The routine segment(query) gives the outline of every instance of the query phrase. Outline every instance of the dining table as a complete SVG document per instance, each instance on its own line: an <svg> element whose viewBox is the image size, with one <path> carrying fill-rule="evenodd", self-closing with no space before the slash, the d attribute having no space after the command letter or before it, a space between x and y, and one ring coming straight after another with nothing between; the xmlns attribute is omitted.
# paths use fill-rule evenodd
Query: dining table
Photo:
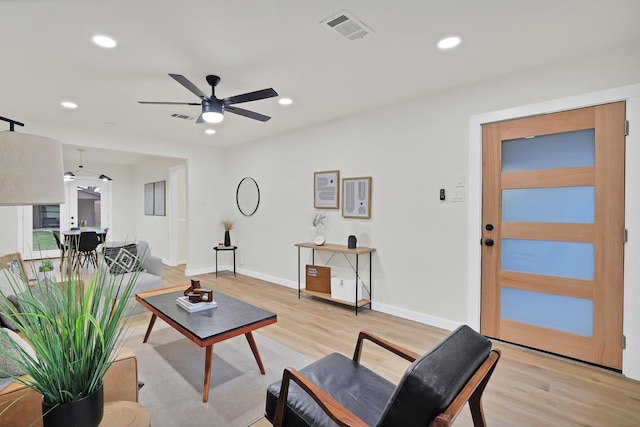
<svg viewBox="0 0 640 427"><path fill-rule="evenodd" d="M108 228L84 227L77 228L72 228L61 232L64 239L62 248L61 249L61 271L62 269L62 265L66 256L65 254L68 250L70 253L70 260L72 265L78 266L77 257L78 256L77 249L80 236L82 232L95 232L98 238L100 243L105 243L107 234Z"/></svg>
<svg viewBox="0 0 640 427"><path fill-rule="evenodd" d="M69 241L74 237L79 238L81 232L87 231L91 232L95 232L102 243L104 243L106 239L107 229L90 227L84 227L80 228L74 228L60 232L65 238L65 240Z"/></svg>

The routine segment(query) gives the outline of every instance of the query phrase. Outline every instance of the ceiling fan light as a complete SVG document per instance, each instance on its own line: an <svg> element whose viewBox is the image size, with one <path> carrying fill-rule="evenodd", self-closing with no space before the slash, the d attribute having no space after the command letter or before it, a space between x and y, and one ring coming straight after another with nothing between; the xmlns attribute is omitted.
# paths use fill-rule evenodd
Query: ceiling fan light
<svg viewBox="0 0 640 427"><path fill-rule="evenodd" d="M205 112L202 114L202 118L205 122L212 123L219 123L223 121L224 117L225 116L221 113L217 112L213 112L209 111L211 112Z"/></svg>
<svg viewBox="0 0 640 427"><path fill-rule="evenodd" d="M223 114L224 108L221 102L217 99L213 99L209 101L203 100L202 105L202 120L209 123L218 123L222 122L224 118Z"/></svg>

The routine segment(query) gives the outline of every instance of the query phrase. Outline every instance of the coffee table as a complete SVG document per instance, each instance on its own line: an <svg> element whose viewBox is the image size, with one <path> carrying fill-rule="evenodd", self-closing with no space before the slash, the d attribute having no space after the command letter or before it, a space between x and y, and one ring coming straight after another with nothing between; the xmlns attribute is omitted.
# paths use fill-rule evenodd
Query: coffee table
<svg viewBox="0 0 640 427"><path fill-rule="evenodd" d="M203 389L203 402L207 402L209 393L213 348L214 344L236 336L244 334L247 340L258 365L260 372L264 375L265 371L252 331L277 322L276 314L228 296L220 292L214 291L214 299L218 304L218 308L191 313L177 306L176 299L183 295L183 291L190 285L180 285L172 287L140 292L135 295L136 300L153 314L152 315L143 342L147 342L157 318L160 318L197 345L205 348L204 384Z"/></svg>

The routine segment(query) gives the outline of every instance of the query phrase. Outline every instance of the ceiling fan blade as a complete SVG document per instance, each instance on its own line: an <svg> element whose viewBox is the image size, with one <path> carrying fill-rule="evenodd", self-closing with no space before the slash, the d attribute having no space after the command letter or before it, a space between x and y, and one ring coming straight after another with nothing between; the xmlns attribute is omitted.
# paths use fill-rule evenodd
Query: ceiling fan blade
<svg viewBox="0 0 640 427"><path fill-rule="evenodd" d="M210 101L209 95L207 95L197 87L185 77L181 75L177 74L169 74L171 77L186 88L200 98L205 100Z"/></svg>
<svg viewBox="0 0 640 427"><path fill-rule="evenodd" d="M152 104L171 105L201 105L201 103L179 102L158 102L142 101L138 101L138 103L143 104Z"/></svg>
<svg viewBox="0 0 640 427"><path fill-rule="evenodd" d="M278 93L274 89L270 88L269 89L265 89L247 93L229 97L222 100L223 104L226 105L248 102L278 96Z"/></svg>
<svg viewBox="0 0 640 427"><path fill-rule="evenodd" d="M236 107L229 106L225 106L224 111L236 114L264 122L268 121L271 117L255 112Z"/></svg>
<svg viewBox="0 0 640 427"><path fill-rule="evenodd" d="M203 123L205 122L203 118L203 114L200 114L196 120L196 123Z"/></svg>

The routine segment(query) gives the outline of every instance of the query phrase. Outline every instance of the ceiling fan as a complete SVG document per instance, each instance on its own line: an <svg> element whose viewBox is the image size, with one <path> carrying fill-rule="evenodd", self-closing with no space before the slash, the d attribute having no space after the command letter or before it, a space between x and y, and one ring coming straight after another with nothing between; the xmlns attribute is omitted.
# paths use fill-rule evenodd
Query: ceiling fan
<svg viewBox="0 0 640 427"><path fill-rule="evenodd" d="M271 88L256 91L220 99L215 96L215 88L221 79L215 75L209 75L205 77L212 89L211 96L208 96L185 77L178 74L170 74L168 75L201 99L201 103L191 102L165 102L137 101L141 104L187 105L202 105L202 112L195 123L220 123L224 117L224 112L228 112L264 122L268 121L271 117L255 112L233 106L235 104L253 101L278 96L277 92Z"/></svg>

